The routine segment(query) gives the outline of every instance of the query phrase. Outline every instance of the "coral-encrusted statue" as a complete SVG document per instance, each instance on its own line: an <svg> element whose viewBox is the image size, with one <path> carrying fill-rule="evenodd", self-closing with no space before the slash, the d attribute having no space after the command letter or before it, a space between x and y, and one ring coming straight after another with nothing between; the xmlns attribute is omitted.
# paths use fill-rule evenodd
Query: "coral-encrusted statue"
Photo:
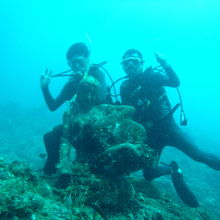
<svg viewBox="0 0 220 220"><path fill-rule="evenodd" d="M76 99L69 110L64 113L63 122L63 136L61 141L60 160L58 167L61 174L72 174L71 167L70 153L72 146L76 149L76 161L84 163L88 163L92 172L108 176L119 176L126 175L143 168L144 165L151 165L155 159L153 150L148 147L145 143L146 136L146 132L143 126L132 120L132 116L135 110L131 106L101 104L99 106L98 93L99 84L97 80L91 76L87 76L80 84Z"/></svg>

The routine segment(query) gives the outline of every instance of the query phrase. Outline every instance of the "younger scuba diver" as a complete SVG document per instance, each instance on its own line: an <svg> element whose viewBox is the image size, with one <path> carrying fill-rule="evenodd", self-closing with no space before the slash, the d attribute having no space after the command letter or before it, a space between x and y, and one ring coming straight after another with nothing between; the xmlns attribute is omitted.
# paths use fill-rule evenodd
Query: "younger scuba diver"
<svg viewBox="0 0 220 220"><path fill-rule="evenodd" d="M49 87L51 77L53 77L51 73L47 69L44 75L41 76L40 83L44 98L47 105L50 111L54 111L57 109L67 101L73 99L77 92L79 85L81 81L86 75L90 75L96 78L100 83L99 99L100 103L105 103L106 89L105 74L101 70L98 65L90 65L90 50L85 44L80 42L72 45L68 50L66 56L68 63L72 70L73 74L71 74L68 82L64 86L62 90L58 96L54 99L51 94L48 87ZM57 125L53 130L49 132L44 135L44 142L46 149L48 155L47 160L43 169L45 173L49 175L55 173L57 169L56 166L59 160L59 156L60 142L62 134L62 125Z"/></svg>
<svg viewBox="0 0 220 220"><path fill-rule="evenodd" d="M176 123L173 117L173 111L164 87L179 87L180 82L176 74L170 65L166 61L164 58L156 54L156 59L165 71L165 74L150 67L145 70L143 66L144 62L141 52L135 49L128 49L123 56L121 64L128 77L128 79L123 82L120 87L120 92L122 104L130 105L136 108L136 112L134 117L136 121L144 125L147 131L147 139L148 145L157 151L160 156L165 146L175 147L196 161L201 162L216 170L220 170L220 158L215 155L201 151L196 145L183 131ZM197 207L198 203L194 196L187 187L183 180L182 175L177 175L177 169L172 168L174 163L174 162L169 166L158 166L158 164L154 167L145 167L143 171L145 179L152 180L163 175L171 174L174 185L182 201L192 207ZM171 170L175 170L172 175ZM188 194L188 198L183 196ZM179 184L180 188L176 185Z"/></svg>

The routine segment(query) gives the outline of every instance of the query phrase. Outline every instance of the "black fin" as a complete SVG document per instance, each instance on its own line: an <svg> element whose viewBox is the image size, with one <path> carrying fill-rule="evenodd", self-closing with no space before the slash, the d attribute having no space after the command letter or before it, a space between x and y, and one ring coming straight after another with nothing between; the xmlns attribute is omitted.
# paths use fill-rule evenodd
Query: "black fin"
<svg viewBox="0 0 220 220"><path fill-rule="evenodd" d="M171 175L172 181L176 191L183 203L187 205L188 206L195 208L199 207L199 203L192 191L191 191L187 185L184 180L183 175L179 167L176 162L172 161L170 165L172 170Z"/></svg>

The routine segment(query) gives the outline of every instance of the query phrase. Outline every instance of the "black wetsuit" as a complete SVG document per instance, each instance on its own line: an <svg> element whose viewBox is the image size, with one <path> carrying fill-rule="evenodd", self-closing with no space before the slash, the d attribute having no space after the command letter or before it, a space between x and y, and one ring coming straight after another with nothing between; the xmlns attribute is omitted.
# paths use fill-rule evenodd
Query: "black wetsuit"
<svg viewBox="0 0 220 220"><path fill-rule="evenodd" d="M56 164L57 164L59 160L59 156L60 142L62 134L62 125L57 125L53 130L49 132L44 135L44 142L46 149L48 155L47 160L43 169L46 174L51 174L55 172L56 172ZM54 111L67 101L71 100L77 92L79 84L82 78L78 75L73 75L70 79L64 86L62 90L55 100L51 95L48 87L42 89L43 95L46 103L49 109L49 110ZM101 85L99 95L100 93L100 104L105 103L106 89L105 74L101 69L94 65L90 69L88 75L94 76L100 83Z"/></svg>
<svg viewBox="0 0 220 220"><path fill-rule="evenodd" d="M166 74L155 71L150 67L145 72L134 79L129 79L123 82L120 89L122 104L130 105L136 108L135 119L139 122L144 125L147 130L147 137L148 144L160 154L165 146L170 146L175 147L180 150L193 159L197 161L205 164L216 170L220 170L220 158L214 155L201 151L196 145L182 130L175 122L171 111L172 109L164 87L179 87L180 82L177 76L171 67L168 66L164 69ZM156 174L148 178L151 179L158 177L163 174L163 171ZM145 173L147 179L148 172Z"/></svg>

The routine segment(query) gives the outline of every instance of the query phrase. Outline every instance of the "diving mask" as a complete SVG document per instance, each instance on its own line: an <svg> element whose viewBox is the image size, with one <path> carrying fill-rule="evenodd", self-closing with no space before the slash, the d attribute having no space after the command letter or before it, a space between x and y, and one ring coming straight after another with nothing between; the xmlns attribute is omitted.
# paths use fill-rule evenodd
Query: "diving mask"
<svg viewBox="0 0 220 220"><path fill-rule="evenodd" d="M142 63L142 60L138 57L127 57L129 58L124 58L122 61L121 65L126 69L130 67L128 66L137 67Z"/></svg>
<svg viewBox="0 0 220 220"><path fill-rule="evenodd" d="M123 68L128 75L133 78L134 77L135 77L141 72L142 68L143 61L138 57L128 57L123 59L121 64Z"/></svg>
<svg viewBox="0 0 220 220"><path fill-rule="evenodd" d="M78 56L76 57L72 58L74 59L69 60L69 64L71 68L75 73L79 73L83 74L88 71L89 63L90 60L88 60L90 59L82 56Z"/></svg>

